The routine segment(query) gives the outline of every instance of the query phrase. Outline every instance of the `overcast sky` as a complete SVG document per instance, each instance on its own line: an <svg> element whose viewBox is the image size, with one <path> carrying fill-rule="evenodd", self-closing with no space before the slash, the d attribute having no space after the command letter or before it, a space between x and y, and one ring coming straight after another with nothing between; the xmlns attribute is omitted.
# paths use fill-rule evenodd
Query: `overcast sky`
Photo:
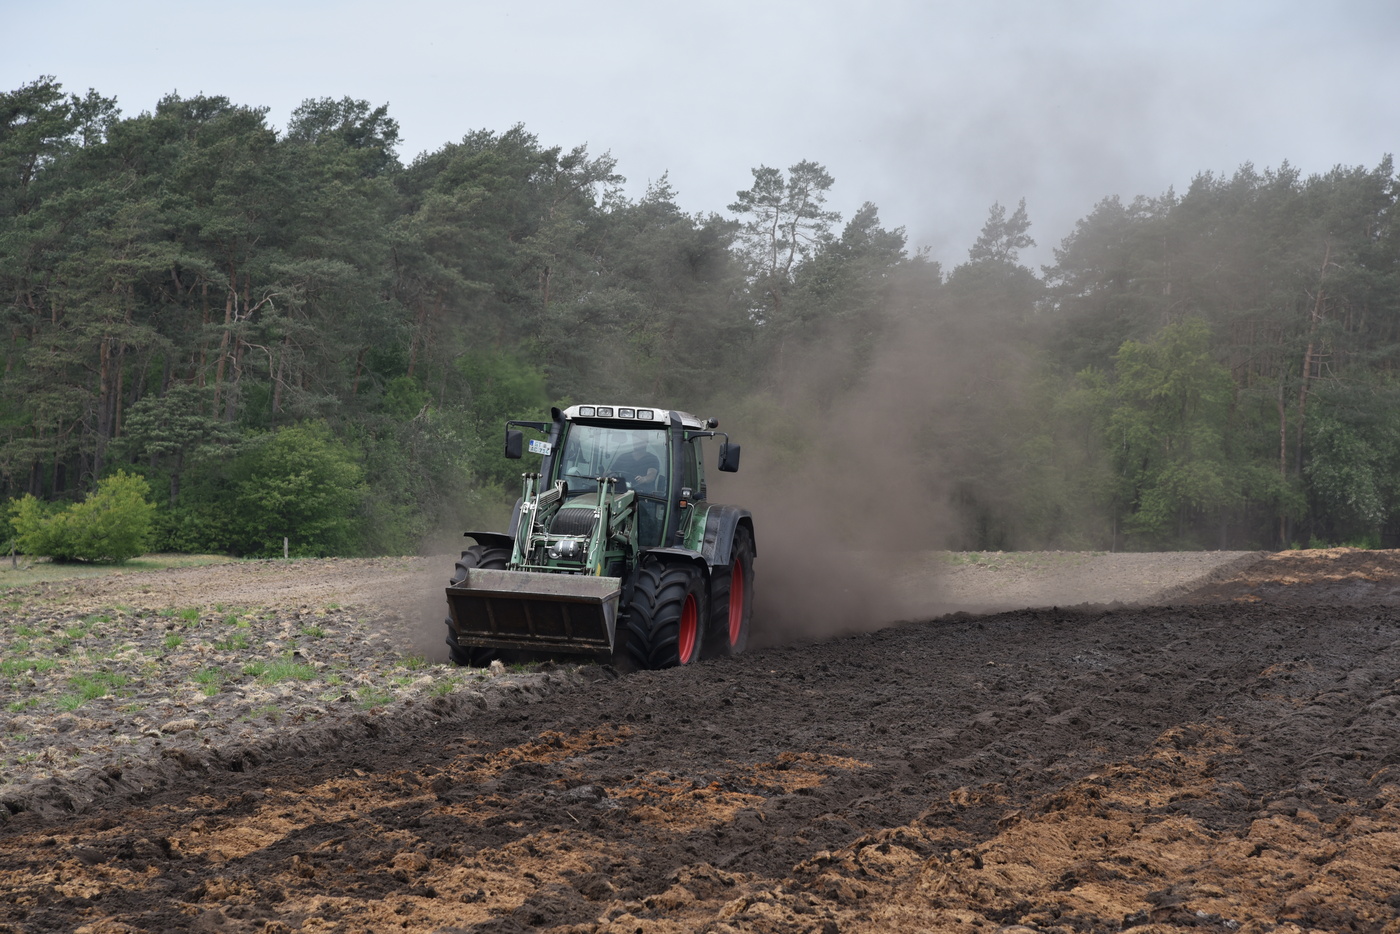
<svg viewBox="0 0 1400 934"><path fill-rule="evenodd" d="M349 96L388 106L401 127L404 162L480 128L499 131L521 122L545 143L612 153L633 197L666 171L684 210L723 213L760 163L784 168L805 158L823 163L837 180L829 203L848 218L863 201L875 201L886 225L907 227L911 246L926 246L948 266L962 261L995 200L1012 207L1024 196L1039 247L1022 259L1041 263L1100 198L1184 190L1200 171L1232 172L1247 160L1264 169L1287 160L1309 175L1339 164L1374 166L1400 139L1400 0L1143 0L1071 0L716 2L667 3L594 0L327 2L320 0L0 0L5 50L0 62L3 91L51 73L72 93L94 88L134 116L170 92L221 94L240 104L266 107L278 127L305 98Z"/></svg>

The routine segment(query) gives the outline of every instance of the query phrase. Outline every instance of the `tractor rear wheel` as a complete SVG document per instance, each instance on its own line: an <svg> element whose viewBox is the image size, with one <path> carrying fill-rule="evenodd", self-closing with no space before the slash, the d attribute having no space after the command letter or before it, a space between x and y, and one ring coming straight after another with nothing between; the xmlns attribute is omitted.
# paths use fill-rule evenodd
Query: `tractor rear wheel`
<svg viewBox="0 0 1400 934"><path fill-rule="evenodd" d="M729 568L716 568L711 574L709 629L714 646L721 655L735 655L744 651L749 640L753 604L754 550L752 535L747 528L741 526L735 531Z"/></svg>
<svg viewBox="0 0 1400 934"><path fill-rule="evenodd" d="M707 613L704 577L699 569L688 562L665 562L653 558L644 560L638 569L632 596L627 611L627 651L632 661L642 668L658 669L690 664L700 659Z"/></svg>
<svg viewBox="0 0 1400 934"><path fill-rule="evenodd" d="M499 546L491 546L476 544L462 552L456 565L449 585L455 585L465 579L469 570L476 568L495 570L505 570L511 557L511 549ZM445 621L448 631L446 640L452 662L460 666L486 666L497 656L496 650L458 646L452 621L449 616Z"/></svg>

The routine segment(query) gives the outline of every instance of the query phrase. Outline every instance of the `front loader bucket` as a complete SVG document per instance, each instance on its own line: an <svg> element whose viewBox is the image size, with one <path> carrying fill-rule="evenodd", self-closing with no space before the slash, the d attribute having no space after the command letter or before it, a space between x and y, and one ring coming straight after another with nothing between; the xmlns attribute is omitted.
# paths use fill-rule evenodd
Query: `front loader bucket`
<svg viewBox="0 0 1400 934"><path fill-rule="evenodd" d="M458 646L518 650L555 654L585 654L604 660L610 659L615 636L621 585L620 578L472 568L464 579L448 587L446 593Z"/></svg>

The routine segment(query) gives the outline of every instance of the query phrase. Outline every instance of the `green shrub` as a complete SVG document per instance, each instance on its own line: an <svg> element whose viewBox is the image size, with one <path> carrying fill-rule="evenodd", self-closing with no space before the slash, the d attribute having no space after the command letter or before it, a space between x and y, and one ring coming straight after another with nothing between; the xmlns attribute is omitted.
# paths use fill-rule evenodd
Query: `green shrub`
<svg viewBox="0 0 1400 934"><path fill-rule="evenodd" d="M215 506L207 504L203 509L181 506L160 509L156 514L153 526L153 548L159 552L197 553L217 553L227 549L226 516L220 516Z"/></svg>
<svg viewBox="0 0 1400 934"><path fill-rule="evenodd" d="M59 561L106 561L121 563L146 552L150 543L155 506L147 500L150 490L145 478L120 472L99 482L97 490L81 502L60 510L42 503L28 494L12 507L11 513L18 549L29 555L45 555Z"/></svg>
<svg viewBox="0 0 1400 934"><path fill-rule="evenodd" d="M281 429L252 440L230 468L233 490L228 504L230 548L239 555L273 557L282 555L282 536L289 537L293 556L345 555L356 549L359 509L366 492L363 472L349 449L335 438L323 423L309 423Z"/></svg>

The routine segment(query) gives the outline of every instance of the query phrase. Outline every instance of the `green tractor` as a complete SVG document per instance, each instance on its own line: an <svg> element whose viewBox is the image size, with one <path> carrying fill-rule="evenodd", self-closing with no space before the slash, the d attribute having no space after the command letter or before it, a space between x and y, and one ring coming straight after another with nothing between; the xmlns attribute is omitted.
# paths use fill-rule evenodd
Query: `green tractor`
<svg viewBox="0 0 1400 934"><path fill-rule="evenodd" d="M720 435L718 470L737 472L740 450L712 419L703 420L683 412L636 406L575 405L565 410L552 409L550 422L511 421L506 424L505 457L540 456L539 469L524 473L523 490L507 533L466 532L477 543L463 551L446 592L449 610L447 642L455 663L480 666L493 660L581 654L624 667L655 669L690 664L708 655L738 654L750 640L755 544L751 513L740 507L708 503L701 443ZM525 446L524 430L538 433Z"/></svg>

